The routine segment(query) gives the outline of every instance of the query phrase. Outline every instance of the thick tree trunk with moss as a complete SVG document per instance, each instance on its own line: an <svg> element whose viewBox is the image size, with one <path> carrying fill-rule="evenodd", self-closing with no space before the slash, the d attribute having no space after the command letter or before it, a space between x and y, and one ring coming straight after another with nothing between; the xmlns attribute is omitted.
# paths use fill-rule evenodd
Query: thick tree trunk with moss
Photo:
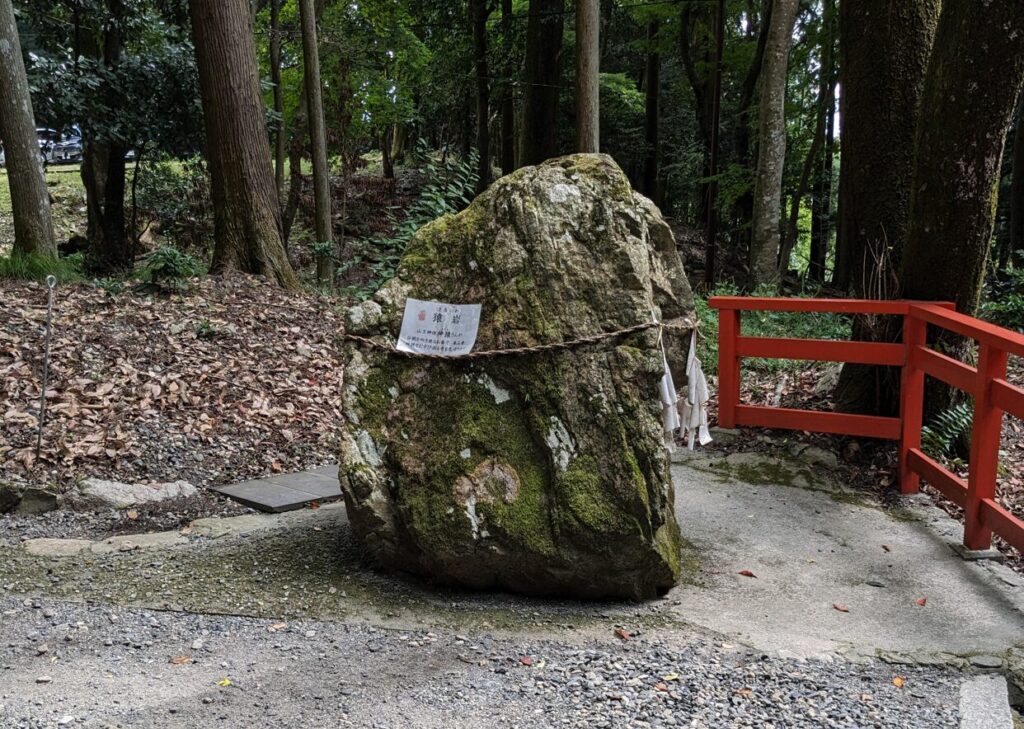
<svg viewBox="0 0 1024 729"><path fill-rule="evenodd" d="M57 253L50 209L49 194L45 182L35 130L35 124L30 94L13 7L10 0L0 0L0 138L4 145L14 222L15 235L14 250L16 254L55 258Z"/></svg>
<svg viewBox="0 0 1024 729"><path fill-rule="evenodd" d="M774 0L769 24L762 79L759 125L759 151L754 193L753 225L750 258L751 283L755 285L777 282L780 244L783 170L786 156L786 130L785 107L787 71L791 38L799 4L798 0Z"/></svg>
<svg viewBox="0 0 1024 729"><path fill-rule="evenodd" d="M859 298L891 298L897 294L899 265L909 224L915 137L923 87L939 17L940 0L859 0L840 3L841 145L841 167L839 189L839 218L833 284ZM881 368L847 364L843 369L834 397L838 409L849 412L893 412L893 373ZM853 328L853 338L866 341L890 339L899 334L884 320L858 317Z"/></svg>
<svg viewBox="0 0 1024 729"><path fill-rule="evenodd" d="M842 163L840 183L839 223L834 284L856 296L882 298L895 294L893 283L909 222L910 182L913 166L914 142L922 90L940 10L940 0L860 0L839 3L840 30L841 116ZM879 261L891 260L891 267L880 277Z"/></svg>
<svg viewBox="0 0 1024 729"><path fill-rule="evenodd" d="M903 296L913 299L954 301L961 313L974 314L978 306L991 241L1002 152L1024 78L1024 4L1016 0L993 0L985 4L970 0L945 0L922 101L913 177L910 224L902 266L901 283Z"/></svg>
<svg viewBox="0 0 1024 729"><path fill-rule="evenodd" d="M297 287L298 280L287 258L282 241L281 222L263 106L260 95L259 76L248 5L245 0L190 0L193 33L203 103L215 222L215 246L211 270L217 272L234 270L263 275L285 287Z"/></svg>
<svg viewBox="0 0 1024 729"><path fill-rule="evenodd" d="M525 92L522 136L523 164L532 165L558 155L558 130L563 24L565 0L530 0L528 20L525 71Z"/></svg>

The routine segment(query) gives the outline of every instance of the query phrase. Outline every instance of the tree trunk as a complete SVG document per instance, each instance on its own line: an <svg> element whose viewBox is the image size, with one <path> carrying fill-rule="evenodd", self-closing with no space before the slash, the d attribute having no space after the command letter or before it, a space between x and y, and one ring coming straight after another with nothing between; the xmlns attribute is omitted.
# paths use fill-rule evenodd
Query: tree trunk
<svg viewBox="0 0 1024 729"><path fill-rule="evenodd" d="M685 2L680 12L679 50L687 80L694 97L694 110L698 131L704 154L702 178L710 178L710 162L712 142L713 110L713 96L709 88L709 80L706 74L702 74L698 66L698 50L694 48L694 9L692 3ZM697 186L697 221L704 221L708 219L709 205L709 183L701 181Z"/></svg>
<svg viewBox="0 0 1024 729"><path fill-rule="evenodd" d="M525 73L524 121L522 130L523 164L533 165L558 155L558 131L562 44L563 30L564 0L530 0L527 33Z"/></svg>
<svg viewBox="0 0 1024 729"><path fill-rule="evenodd" d="M380 134L380 140L379 145L381 149L382 157L382 174L385 179L393 180L395 176L394 163L391 154L391 137L392 127L388 125Z"/></svg>
<svg viewBox="0 0 1024 729"><path fill-rule="evenodd" d="M249 9L245 0L190 0L192 26L203 105L215 224L215 246L211 269L216 273L233 269L265 276L288 288L298 287L298 281L283 247L280 215L263 108L261 100L255 46L250 25Z"/></svg>
<svg viewBox="0 0 1024 729"><path fill-rule="evenodd" d="M51 215L49 197L40 157L30 94L17 27L11 0L0 0L0 137L4 144L15 231L14 250L16 254L56 258L57 252Z"/></svg>
<svg viewBox="0 0 1024 729"><path fill-rule="evenodd" d="M577 104L576 117L577 151L581 153L598 153L600 148L599 130L600 126L600 105L599 101L600 85L600 11L599 0L576 0L576 97Z"/></svg>
<svg viewBox="0 0 1024 729"><path fill-rule="evenodd" d="M278 195L279 205L283 204L285 168L287 150L286 129L284 114L283 88L281 73L281 45L280 12L282 0L270 0L270 30L269 47L271 80L274 87L273 94L274 111L277 118L274 129L275 155L275 185Z"/></svg>
<svg viewBox="0 0 1024 729"><path fill-rule="evenodd" d="M767 40L762 82L759 124L759 152L754 194L754 208L750 263L752 284L775 283L778 279L778 258L780 246L780 229L782 186L786 149L785 101L790 41L799 4L798 0L775 0Z"/></svg>
<svg viewBox="0 0 1024 729"><path fill-rule="evenodd" d="M474 64L476 75L476 143L478 151L478 159L476 193L480 194L490 185L490 134L489 127L490 85L487 54L488 50L487 27L490 0L470 0L470 9L472 29Z"/></svg>
<svg viewBox="0 0 1024 729"><path fill-rule="evenodd" d="M858 297L893 294L885 280L877 275L878 261L889 259L897 266L907 231L916 124L928 61L939 15L940 0L859 0L840 3L840 67L842 78L841 125L842 154L836 270L832 283Z"/></svg>
<svg viewBox="0 0 1024 729"><path fill-rule="evenodd" d="M317 32L317 23L313 0L299 0L302 31L304 66L304 84L306 92L307 112L312 151L315 206L315 230L318 259L322 259L318 266L318 282L322 284L333 282L333 248L330 176L328 163Z"/></svg>
<svg viewBox="0 0 1024 729"><path fill-rule="evenodd" d="M826 43L823 61L827 74L822 75L819 84L827 83L829 88L827 93L825 142L815 180L811 206L812 220L810 255L808 278L819 285L824 283L831 237L832 225L831 219L834 159L835 124L835 92L837 80L835 65L835 35L834 0L825 0L824 13Z"/></svg>
<svg viewBox="0 0 1024 729"><path fill-rule="evenodd" d="M707 188L707 204L705 234L705 272L704 283L708 291L713 291L717 283L718 255L718 231L720 219L720 211L718 206L719 192L720 143L721 121L722 84L724 58L726 0L718 0L715 25L715 60L711 88L711 110L710 149L708 164L708 172L711 179Z"/></svg>
<svg viewBox="0 0 1024 729"><path fill-rule="evenodd" d="M1024 111L1018 115L1014 141L1014 155L1012 169L1011 206L1009 232L1009 249L1008 262L1017 267L1024 267Z"/></svg>
<svg viewBox="0 0 1024 729"><path fill-rule="evenodd" d="M786 228L779 257L779 267L780 275L785 276L788 271L790 257L799 239L799 216L801 204L811 185L817 179L816 170L822 169L819 160L826 146L829 116L832 112L835 87L832 72L832 36L829 30L831 24L832 0L825 0L823 10L819 75L819 83L817 105L818 110L812 144L805 159L800 178L792 199L788 224Z"/></svg>
<svg viewBox="0 0 1024 729"><path fill-rule="evenodd" d="M503 174L509 174L515 170L516 164L515 103L513 79L516 74L516 65L514 61L514 50L512 42L513 16L513 7L512 0L501 0L503 41L508 59L508 64L505 70L506 82L502 91L501 124L501 165Z"/></svg>
<svg viewBox="0 0 1024 729"><path fill-rule="evenodd" d="M954 301L959 312L974 315L978 305L989 251L1002 152L1024 78L1024 4L1016 0L993 0L985 4L964 0L945 0L922 98L910 200L910 224L902 266L901 282L903 295L912 299Z"/></svg>
<svg viewBox="0 0 1024 729"><path fill-rule="evenodd" d="M86 187L89 249L87 256L87 268L94 274L118 273L130 269L133 263L133 250L126 226L124 203L127 177L125 156L129 150L124 143L116 140L92 141L86 143L81 173ZM121 29L126 10L122 0L108 0L107 9L111 22L104 28L101 49L103 67L112 74L120 64L124 45ZM107 88L106 101L111 108L116 108L121 101L119 94L112 88Z"/></svg>
<svg viewBox="0 0 1024 729"><path fill-rule="evenodd" d="M647 41L648 45L645 78L645 151L643 175L643 193L658 204L659 164L659 130L660 112L659 108L660 92L660 54L657 47L660 25L659 21L651 21L647 27Z"/></svg>

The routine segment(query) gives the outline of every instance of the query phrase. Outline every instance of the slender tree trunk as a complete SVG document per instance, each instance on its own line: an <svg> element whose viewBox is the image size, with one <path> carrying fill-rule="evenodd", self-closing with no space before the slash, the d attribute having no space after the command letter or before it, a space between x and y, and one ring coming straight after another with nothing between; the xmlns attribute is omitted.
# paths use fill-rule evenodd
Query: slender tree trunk
<svg viewBox="0 0 1024 729"><path fill-rule="evenodd" d="M648 45L645 78L645 151L643 175L643 193L658 204L659 165L660 79L660 54L657 47L660 25L659 21L651 21L647 27L647 41Z"/></svg>
<svg viewBox="0 0 1024 729"><path fill-rule="evenodd" d="M285 248L287 251L291 233L303 194L304 180L302 173L302 164L304 152L307 127L306 118L305 88L303 87L300 96L297 113L293 119L291 140L289 146L289 187L287 199L282 215L282 235Z"/></svg>
<svg viewBox="0 0 1024 729"><path fill-rule="evenodd" d="M713 96L711 92L708 75L700 71L697 57L702 51L694 46L696 31L693 4L685 2L680 12L679 35L679 51L686 77L694 97L694 110L699 136L704 152L702 178L710 177L710 161L712 144L713 108ZM697 186L697 221L706 221L709 209L709 183L700 181Z"/></svg>
<svg viewBox="0 0 1024 729"><path fill-rule="evenodd" d="M577 110L576 117L577 151L583 153L597 153L600 149L600 104L599 100L600 86L600 9L599 0L576 0L576 82Z"/></svg>
<svg viewBox="0 0 1024 729"><path fill-rule="evenodd" d="M277 118L274 131L275 165L275 185L278 194L279 204L283 204L285 171L287 150L286 127L284 116L284 93L281 72L281 45L280 12L282 0L270 0L270 33L269 46L271 81L274 87L273 94L274 111Z"/></svg>
<svg viewBox="0 0 1024 729"><path fill-rule="evenodd" d="M385 179L393 180L395 176L394 164L391 154L391 135L392 127L389 126L380 133L380 140L379 144L382 154L382 174Z"/></svg>
<svg viewBox="0 0 1024 729"><path fill-rule="evenodd" d="M1009 249L1008 262L1017 267L1024 267L1024 111L1018 115L1014 143L1014 155L1012 169L1011 203L1009 239Z"/></svg>
<svg viewBox="0 0 1024 729"><path fill-rule="evenodd" d="M769 29L762 82L759 124L759 153L754 195L754 209L750 267L752 284L775 283L778 279L778 258L780 246L780 228L782 185L786 150L785 102L790 41L799 4L798 0L775 0Z"/></svg>
<svg viewBox="0 0 1024 729"><path fill-rule="evenodd" d="M523 163L527 165L538 164L558 154L558 131L563 23L565 0L530 0L526 44L524 117L522 133Z"/></svg>
<svg viewBox="0 0 1024 729"><path fill-rule="evenodd" d="M55 258L57 254L48 193L40 157L30 94L13 7L10 0L0 0L0 139L3 139L13 213L15 234L14 251L18 254Z"/></svg>
<svg viewBox="0 0 1024 729"><path fill-rule="evenodd" d="M127 228L124 202L127 180L125 157L129 149L123 142L115 140L86 143L85 156L81 173L86 186L89 248L86 267L95 274L117 273L129 269L133 263L133 250ZM124 44L121 24L127 12L123 0L107 0L107 10L111 22L103 30L101 57L104 68L113 74L121 62ZM107 106L115 110L124 101L113 86L108 86L105 93Z"/></svg>
<svg viewBox="0 0 1024 729"><path fill-rule="evenodd" d="M318 249L318 280L321 284L333 282L333 248L330 175L328 163L319 56L316 12L312 0L299 0L302 31L304 66L304 84L306 92L307 112L312 151L315 206L315 232Z"/></svg>
<svg viewBox="0 0 1024 729"><path fill-rule="evenodd" d="M476 81L476 144L478 151L478 159L476 193L480 194L490 185L490 131L489 127L490 85L487 55L488 51L487 24L490 0L470 0L470 8Z"/></svg>
<svg viewBox="0 0 1024 729"><path fill-rule="evenodd" d="M718 178L720 163L720 140L721 124L722 80L724 60L725 23L726 4L724 0L719 0L716 12L715 30L716 42L715 60L711 86L711 108L710 151L708 172L711 179L707 190L708 200L705 231L705 286L708 291L713 291L717 283L718 236L720 213L718 202L719 185Z"/></svg>
<svg viewBox="0 0 1024 729"><path fill-rule="evenodd" d="M832 74L832 36L829 30L831 23L831 0L825 0L822 21L823 25L819 72L819 82L815 130L811 146L804 161L797 187L793 195L790 210L789 221L784 233L779 259L779 271L783 277L787 273L792 252L798 242L799 234L799 215L803 199L818 176L815 172L821 169L819 161L826 145L828 129L828 119L833 107L831 100L834 96L834 86Z"/></svg>
<svg viewBox="0 0 1024 729"><path fill-rule="evenodd" d="M502 90L501 123L501 165L503 174L509 174L515 170L516 166L515 102L513 78L516 74L516 65L513 60L514 56L514 46L512 42L513 20L513 7L512 0L501 0L503 41L508 59L505 71L506 80Z"/></svg>
<svg viewBox="0 0 1024 729"><path fill-rule="evenodd" d="M816 173L811 207L812 221L810 255L808 278L818 284L824 284L832 227L831 223L834 155L835 123L835 94L837 79L835 64L835 29L834 0L824 0L824 31L826 38L823 55L824 72L819 82L819 91L822 84L827 84L825 117L826 121L825 141L820 164Z"/></svg>
<svg viewBox="0 0 1024 729"><path fill-rule="evenodd" d="M288 288L297 287L298 281L283 247L280 215L259 83L255 46L250 23L249 8L245 0L190 0L193 33L203 104L215 223L215 246L211 270L218 272L235 269L265 276Z"/></svg>
<svg viewBox="0 0 1024 729"><path fill-rule="evenodd" d="M840 3L840 67L842 78L841 128L842 169L840 180L839 223L834 284L858 297L895 293L889 284L877 275L877 262L890 259L897 268L907 230L915 133L925 76L939 14L940 0L860 0Z"/></svg>

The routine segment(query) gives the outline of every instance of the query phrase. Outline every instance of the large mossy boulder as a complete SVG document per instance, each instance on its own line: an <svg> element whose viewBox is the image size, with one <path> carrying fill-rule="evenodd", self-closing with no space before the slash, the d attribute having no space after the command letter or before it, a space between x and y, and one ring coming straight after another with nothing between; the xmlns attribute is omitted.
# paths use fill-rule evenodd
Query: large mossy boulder
<svg viewBox="0 0 1024 729"><path fill-rule="evenodd" d="M406 359L361 344L348 347L340 477L351 525L380 563L446 584L588 598L649 598L665 592L680 578L680 538L657 394L664 367L658 329L648 330L568 351L446 362ZM578 155L523 169L496 182L464 212L437 220L417 232L404 255L397 277L348 314L349 332L389 344L399 332L406 297L483 306L476 351L540 345L623 329L653 320L680 321L692 317L692 297L671 231L654 205L633 192L625 175L607 155ZM672 364L685 364L687 334L664 332Z"/></svg>

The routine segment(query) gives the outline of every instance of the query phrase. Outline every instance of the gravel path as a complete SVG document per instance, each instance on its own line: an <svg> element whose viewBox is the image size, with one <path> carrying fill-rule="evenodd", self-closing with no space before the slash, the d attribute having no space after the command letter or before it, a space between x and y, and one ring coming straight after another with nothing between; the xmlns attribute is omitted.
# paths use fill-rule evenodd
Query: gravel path
<svg viewBox="0 0 1024 729"><path fill-rule="evenodd" d="M520 641L477 634L387 631L364 625L305 621L290 623L224 616L153 612L99 605L3 598L0 609L0 726L12 729L55 727L337 727L668 727L956 727L960 673L948 669L895 667L880 663L850 663L839 660L802 661L771 657L696 635L667 638L655 634L595 641L570 632L557 640ZM892 680L898 676L906 682L900 689Z"/></svg>

